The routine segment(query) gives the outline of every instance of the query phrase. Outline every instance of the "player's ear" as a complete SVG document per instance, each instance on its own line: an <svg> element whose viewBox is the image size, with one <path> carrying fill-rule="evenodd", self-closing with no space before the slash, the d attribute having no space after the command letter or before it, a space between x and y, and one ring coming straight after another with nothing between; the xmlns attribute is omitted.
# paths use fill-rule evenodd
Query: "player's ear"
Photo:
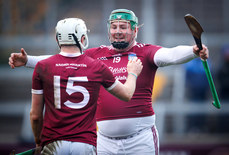
<svg viewBox="0 0 229 155"><path fill-rule="evenodd" d="M139 28L136 26L134 30L135 35L135 39L137 39L137 36Z"/></svg>
<svg viewBox="0 0 229 155"><path fill-rule="evenodd" d="M137 33L138 33L139 28L136 26L134 32Z"/></svg>
<svg viewBox="0 0 229 155"><path fill-rule="evenodd" d="M81 42L84 46L86 44L85 41L86 41L86 37L83 35L81 38Z"/></svg>

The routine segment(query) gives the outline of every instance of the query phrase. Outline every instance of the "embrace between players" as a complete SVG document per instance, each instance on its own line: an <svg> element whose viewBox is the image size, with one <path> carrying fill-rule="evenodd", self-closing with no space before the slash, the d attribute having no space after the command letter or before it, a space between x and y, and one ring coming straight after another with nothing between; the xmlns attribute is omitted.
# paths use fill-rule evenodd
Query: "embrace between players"
<svg viewBox="0 0 229 155"><path fill-rule="evenodd" d="M105 155L109 154L128 155L159 155L159 139L157 130L155 124L155 115L152 105L151 96L155 75L158 68L166 66L185 63L200 56L203 60L208 58L208 51L207 47L203 45L203 50L200 51L197 46L178 46L171 48L167 48L149 44L137 43L136 41L138 30L138 19L132 11L125 9L116 9L111 12L108 22L108 34L111 45L87 49L88 45L87 30L84 21L78 18L68 18L58 21L56 28L56 36L57 42L60 48L60 53L53 56L28 56L24 49L21 49L21 53L12 53L9 59L9 64L12 68L21 66L25 66L34 68L32 88L32 105L30 115L31 124L37 148L42 147L41 154L52 154L59 155L76 154L87 155L92 154ZM97 121L98 131L96 131L96 123ZM44 106L45 112L43 117Z"/></svg>

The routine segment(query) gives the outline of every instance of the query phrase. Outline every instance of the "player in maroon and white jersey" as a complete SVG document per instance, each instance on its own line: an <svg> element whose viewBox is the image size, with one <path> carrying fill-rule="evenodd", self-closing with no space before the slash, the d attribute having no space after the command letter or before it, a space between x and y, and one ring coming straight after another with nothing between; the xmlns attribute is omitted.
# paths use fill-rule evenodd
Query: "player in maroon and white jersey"
<svg viewBox="0 0 229 155"><path fill-rule="evenodd" d="M135 90L137 77L140 73L142 68L141 61L136 59L128 62L127 69L129 74L128 79L124 85L114 78L113 74L105 64L82 53L82 50L87 48L88 43L87 36L87 29L83 20L76 18L69 18L58 21L56 28L57 42L61 49L60 53L42 61L38 62L34 70L32 88L32 105L30 114L31 124L35 139L36 145L44 147L41 154L53 154L57 155L78 154L85 155L96 154L96 120L95 118L97 103L100 87L105 89L117 97L125 102L130 100ZM45 107L44 118L43 116L44 105Z"/></svg>
<svg viewBox="0 0 229 155"><path fill-rule="evenodd" d="M86 50L85 54L93 58L98 59L104 62L114 74L115 78L123 83L126 81L127 75L126 65L129 59L137 57L142 61L143 69L137 80L136 90L129 104L123 102L115 98L109 94L102 87L100 90L96 118L98 127L97 152L99 155L112 154L116 154L137 155L141 154L148 155L157 155L159 152L159 142L158 133L155 124L155 114L152 107L151 95L152 97L154 78L158 67L162 67L172 65L185 63L199 56L203 59L208 59L208 51L207 47L203 45L203 50L200 51L197 46L178 46L171 48L167 48L154 45L137 43L136 41L138 30L138 19L132 11L125 9L118 9L113 11L112 11L108 21L109 39L111 43L111 46L103 46ZM26 52L22 49L22 53L13 53L9 60L9 65L13 68L19 66L25 65L29 67L33 67L40 60L50 56L41 56L37 57L31 56L27 56Z"/></svg>

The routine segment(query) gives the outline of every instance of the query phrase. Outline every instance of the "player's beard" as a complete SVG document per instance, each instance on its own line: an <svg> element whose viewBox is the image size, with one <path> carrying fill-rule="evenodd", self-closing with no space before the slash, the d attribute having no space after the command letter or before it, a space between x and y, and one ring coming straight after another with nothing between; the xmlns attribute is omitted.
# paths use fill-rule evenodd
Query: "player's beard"
<svg viewBox="0 0 229 155"><path fill-rule="evenodd" d="M126 33L124 41L118 41L120 40L124 40L120 38L118 38L117 41L115 41L116 39L110 39L110 41L112 45L115 49L125 49L129 47L131 41L131 44L133 40L134 40L132 35L134 34L130 33L132 34ZM131 38L132 38L130 42L127 41L127 37L128 37L131 36ZM110 38L112 38L111 36Z"/></svg>
<svg viewBox="0 0 229 155"><path fill-rule="evenodd" d="M128 47L129 45L129 43L124 41L118 42L115 41L111 43L114 48L119 49L124 49Z"/></svg>

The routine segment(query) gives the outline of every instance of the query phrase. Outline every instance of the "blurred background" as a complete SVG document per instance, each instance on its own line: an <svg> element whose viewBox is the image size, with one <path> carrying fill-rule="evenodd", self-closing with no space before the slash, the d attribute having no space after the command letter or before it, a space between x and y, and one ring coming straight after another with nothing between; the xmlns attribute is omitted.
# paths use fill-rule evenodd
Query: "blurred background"
<svg viewBox="0 0 229 155"><path fill-rule="evenodd" d="M12 69L8 66L8 58L12 52L20 52L20 48L24 48L29 55L42 55L59 53L55 38L55 27L57 22L61 19L69 17L76 17L81 18L86 21L86 25L90 30L89 37L90 47L96 47L102 45L109 45L107 34L107 20L111 11L118 8L125 8L134 11L139 20L139 24L144 24L140 29L138 35L138 42L160 45L166 47L173 47L179 45L194 45L194 40L184 20L184 16L189 13L196 17L204 29L202 36L202 42L208 46L210 53L209 63L211 71L221 103L221 109L217 109L211 104L213 100L204 70L199 58L184 65L173 66L162 68L158 70L154 87L153 104L156 114L156 122L160 137L160 145L161 155L222 155L229 154L229 15L229 0L95 0L32 0L0 0L0 102L0 154L9 154L11 150L15 149L17 153L27 150L34 147L34 143L29 120L29 116L31 95L31 80L33 69L23 67Z"/></svg>

